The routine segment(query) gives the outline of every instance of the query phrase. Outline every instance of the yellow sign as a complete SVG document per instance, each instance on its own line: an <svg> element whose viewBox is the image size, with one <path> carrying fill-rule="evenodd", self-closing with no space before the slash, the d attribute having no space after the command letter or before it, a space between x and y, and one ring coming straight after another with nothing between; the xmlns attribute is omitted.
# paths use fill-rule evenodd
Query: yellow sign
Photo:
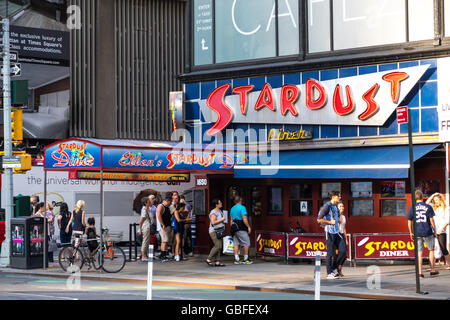
<svg viewBox="0 0 450 320"><path fill-rule="evenodd" d="M180 173L175 174L173 173L153 173L123 172L103 172L103 180L113 180L136 181L153 181L176 182L189 182L190 178L190 174ZM85 179L100 180L100 172L94 171L76 171L76 179Z"/></svg>
<svg viewBox="0 0 450 320"><path fill-rule="evenodd" d="M286 131L281 128L279 129L270 129L268 136L268 141L288 141L303 140L312 139L312 131L302 130L290 131Z"/></svg>

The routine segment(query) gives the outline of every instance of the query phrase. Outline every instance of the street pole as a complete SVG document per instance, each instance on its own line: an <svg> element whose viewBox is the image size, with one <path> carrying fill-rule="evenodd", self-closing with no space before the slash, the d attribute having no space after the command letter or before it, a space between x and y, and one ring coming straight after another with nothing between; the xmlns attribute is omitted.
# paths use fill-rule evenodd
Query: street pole
<svg viewBox="0 0 450 320"><path fill-rule="evenodd" d="M3 43L3 101L4 133L4 154L5 158L12 158L11 118L11 102L10 79L10 45L9 22L8 18L2 19ZM10 266L11 219L13 216L13 168L4 168L4 176L2 189L4 190L5 224L5 239L2 245L2 256L0 262L1 265L6 266Z"/></svg>
<svg viewBox="0 0 450 320"><path fill-rule="evenodd" d="M418 265L419 267L418 254L417 235L416 212L415 186L414 166L413 147L412 137L411 118L411 113L408 107L408 122L407 120L408 128L409 154L410 166L410 171L411 193L412 204L413 222L414 241L415 259L416 281L416 293L421 293L420 288L420 281L419 272Z"/></svg>

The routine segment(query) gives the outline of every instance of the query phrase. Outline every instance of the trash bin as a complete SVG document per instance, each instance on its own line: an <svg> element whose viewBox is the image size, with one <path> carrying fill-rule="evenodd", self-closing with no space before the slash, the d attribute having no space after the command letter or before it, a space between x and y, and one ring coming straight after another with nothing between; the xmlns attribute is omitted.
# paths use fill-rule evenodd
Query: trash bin
<svg viewBox="0 0 450 320"><path fill-rule="evenodd" d="M43 268L43 256L44 250L47 250L48 241L44 241L44 218L38 217L29 217L23 218L15 218L11 219L11 268L26 269ZM48 261L46 261L45 267L48 267Z"/></svg>
<svg viewBox="0 0 450 320"><path fill-rule="evenodd" d="M29 196L23 196L19 194L19 195L14 197L13 199L14 205L14 217L27 217L31 215L31 211L30 198Z"/></svg>

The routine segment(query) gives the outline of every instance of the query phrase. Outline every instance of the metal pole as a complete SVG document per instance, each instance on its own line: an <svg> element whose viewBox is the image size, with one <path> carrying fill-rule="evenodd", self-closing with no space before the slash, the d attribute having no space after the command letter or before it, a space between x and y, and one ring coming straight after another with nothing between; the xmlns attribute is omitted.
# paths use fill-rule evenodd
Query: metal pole
<svg viewBox="0 0 450 320"><path fill-rule="evenodd" d="M44 271L46 268L46 264L47 258L48 260L47 253L48 247L45 245L49 242L47 242L47 218L46 220L47 210L46 206L47 202L47 172L48 171L44 170L44 232L43 251L43 267Z"/></svg>
<svg viewBox="0 0 450 320"><path fill-rule="evenodd" d="M421 293L420 288L420 280L418 266L419 263L418 258L417 232L416 215L415 185L414 167L413 148L412 135L411 120L412 122L410 109L408 107L408 133L409 149L410 171L411 192L412 206L413 219L414 239L415 262L416 276L416 293Z"/></svg>
<svg viewBox="0 0 450 320"><path fill-rule="evenodd" d="M11 103L10 80L10 45L9 22L8 18L2 19L3 39L3 106L4 128L4 156L7 158L11 158L12 154L11 120ZM3 187L5 198L4 197L5 215L5 239L2 245L2 255L1 264L3 265L10 266L11 234L11 219L13 216L13 168L5 168L4 171Z"/></svg>
<svg viewBox="0 0 450 320"><path fill-rule="evenodd" d="M104 214L103 201L103 169L101 169L100 172L100 216L100 234L101 232L100 241L100 256L103 260L103 255L102 251L103 247L103 218Z"/></svg>
<svg viewBox="0 0 450 320"><path fill-rule="evenodd" d="M316 251L315 262L315 278L314 276L315 284L315 300L320 300L320 278L321 258L321 253L320 251Z"/></svg>
<svg viewBox="0 0 450 320"><path fill-rule="evenodd" d="M148 264L148 269L147 288L147 300L152 300L152 287L153 267L153 263L154 247L153 245L149 245Z"/></svg>

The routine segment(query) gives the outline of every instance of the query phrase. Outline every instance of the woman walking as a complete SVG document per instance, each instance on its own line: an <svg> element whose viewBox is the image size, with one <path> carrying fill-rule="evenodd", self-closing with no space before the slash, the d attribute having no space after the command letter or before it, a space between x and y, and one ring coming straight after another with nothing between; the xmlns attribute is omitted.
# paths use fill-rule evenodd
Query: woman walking
<svg viewBox="0 0 450 320"><path fill-rule="evenodd" d="M446 206L444 198L441 193L435 193L427 199L426 203L432 206L435 213L434 219L436 228L435 233L436 231L438 241L446 267L445 270L450 270L449 252L447 249L447 237L446 230L448 225L449 217L448 209Z"/></svg>
<svg viewBox="0 0 450 320"><path fill-rule="evenodd" d="M57 222L58 222L58 226L60 230L60 241L62 245L66 244L70 244L71 240L72 232L72 226L69 222L71 218L71 214L69 211L67 203L63 202L60 206L60 211L59 216ZM68 232L66 232L66 227L69 227Z"/></svg>
<svg viewBox="0 0 450 320"><path fill-rule="evenodd" d="M344 214L345 208L344 204L341 201L338 205L339 217L339 233L341 237L341 241L345 241L346 246L345 249L345 255L342 255L342 257L340 261L338 261L338 266L337 271L338 269L338 274L342 277L344 276L342 272L342 267L346 260L348 247L349 246L348 241L346 229L346 218Z"/></svg>
<svg viewBox="0 0 450 320"><path fill-rule="evenodd" d="M215 207L211 211L209 215L210 221L209 233L212 240L214 244L214 246L211 250L207 259L206 258L206 263L210 266L224 266L226 265L220 262L220 255L223 246L222 239L218 239L215 230L221 228L225 227L224 223L225 219L224 215L221 209L222 207L222 201L218 199L214 199L212 202L212 206ZM213 258L215 261L215 263L212 262Z"/></svg>

